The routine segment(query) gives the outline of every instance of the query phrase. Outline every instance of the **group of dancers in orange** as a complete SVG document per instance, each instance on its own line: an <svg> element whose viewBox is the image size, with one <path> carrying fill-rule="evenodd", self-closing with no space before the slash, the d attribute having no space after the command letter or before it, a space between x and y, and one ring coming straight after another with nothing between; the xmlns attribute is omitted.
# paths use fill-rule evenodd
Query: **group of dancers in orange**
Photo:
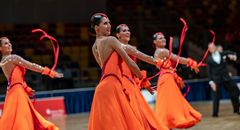
<svg viewBox="0 0 240 130"><path fill-rule="evenodd" d="M91 18L91 25L92 29L95 33L96 39L92 49L94 55L97 62L102 69L102 76L100 82L96 88L90 114L89 126L88 130L169 130L175 128L188 128L193 126L201 120L202 116L199 112L192 108L181 92L180 89L184 84L181 78L175 73L175 65L179 63L187 65L196 72L199 72L198 63L190 58L179 57L179 56L171 53L171 50L165 48L166 44L166 40L164 36L161 32L158 32L153 35L153 43L156 49L153 57L143 53L136 49L135 47L128 44L131 34L129 27L125 24L120 24L116 29L116 37L110 36L111 30L111 26L109 18L104 13L96 13ZM152 90L149 80L146 76L146 71L141 71L135 62L135 58L156 66L160 71L157 86L157 94L155 111L152 110L141 93L141 88L145 88L152 94Z"/></svg>
<svg viewBox="0 0 240 130"><path fill-rule="evenodd" d="M189 58L180 57L171 53L171 50L166 49L166 40L163 34L159 32L154 34L153 38L153 42L156 49L153 56L146 55L135 48L135 47L128 44L131 34L129 27L125 24L121 24L115 29L117 30L116 37L110 36L111 30L111 26L109 18L104 13L96 13L91 18L91 28L95 34L96 38L92 51L96 60L102 71L102 76L100 81L96 88L92 104L89 121L88 130L169 130L175 128L188 128L193 126L201 120L202 115L194 109L190 105L181 93L180 89L183 85L182 79L176 74L175 69L176 64L180 63L188 66L196 72L199 71L197 62ZM5 99L3 111L0 120L0 130L58 130L59 128L52 123L44 119L35 109L29 97L35 92L25 83L24 76L27 69L55 78L62 78L64 74L54 71L54 68L50 69L28 61L17 55L12 55L12 46L8 37L0 37L0 50L2 54L2 59L0 65L8 81L7 93ZM146 71L141 71L135 62L138 59L156 66L160 71L157 86L157 95L155 111L152 110L141 93L141 89L144 88L153 93ZM59 52L55 50L54 52Z"/></svg>

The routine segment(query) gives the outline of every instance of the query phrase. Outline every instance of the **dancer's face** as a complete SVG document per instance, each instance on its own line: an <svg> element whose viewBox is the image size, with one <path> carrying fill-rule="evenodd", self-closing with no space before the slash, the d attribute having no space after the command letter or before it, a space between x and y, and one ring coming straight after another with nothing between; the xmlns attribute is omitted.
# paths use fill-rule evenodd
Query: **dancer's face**
<svg viewBox="0 0 240 130"><path fill-rule="evenodd" d="M107 36L111 34L111 27L110 20L108 18L104 17L101 19L101 20L100 24L95 26L96 33L104 36Z"/></svg>
<svg viewBox="0 0 240 130"><path fill-rule="evenodd" d="M3 37L5 38L0 38L1 45L0 43L1 47L0 45L0 51L3 53L1 54L11 53L12 51L12 45L9 40L10 39Z"/></svg>
<svg viewBox="0 0 240 130"><path fill-rule="evenodd" d="M128 26L121 26L120 28L120 32L116 34L119 40L124 43L128 43L130 40L131 34L130 30Z"/></svg>
<svg viewBox="0 0 240 130"><path fill-rule="evenodd" d="M158 34L155 40L154 41L155 46L156 44L156 47L165 47L166 45L166 40L164 35L163 34L159 34L159 36Z"/></svg>

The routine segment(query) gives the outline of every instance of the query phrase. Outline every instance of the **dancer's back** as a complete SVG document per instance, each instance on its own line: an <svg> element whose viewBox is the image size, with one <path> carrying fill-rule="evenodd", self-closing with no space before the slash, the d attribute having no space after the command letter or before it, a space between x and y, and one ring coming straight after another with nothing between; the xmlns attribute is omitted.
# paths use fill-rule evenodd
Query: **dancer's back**
<svg viewBox="0 0 240 130"><path fill-rule="evenodd" d="M98 42L98 41L94 44L93 49L95 57L99 57L96 59L102 68L102 77L100 82L97 86L95 92L91 110L90 117L89 126L89 130L122 130L133 129L144 130L144 129L137 118L130 106L128 98L129 96L126 88L122 84L122 75L121 71L120 66L122 59L115 50L105 48L110 46L104 42L105 38L103 41ZM128 119L132 122L127 122Z"/></svg>

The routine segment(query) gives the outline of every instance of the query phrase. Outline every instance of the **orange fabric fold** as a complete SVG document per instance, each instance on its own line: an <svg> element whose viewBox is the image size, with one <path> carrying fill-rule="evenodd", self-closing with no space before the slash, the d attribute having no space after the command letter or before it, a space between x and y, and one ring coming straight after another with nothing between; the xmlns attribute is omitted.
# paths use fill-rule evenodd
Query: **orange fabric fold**
<svg viewBox="0 0 240 130"><path fill-rule="evenodd" d="M136 81L139 82L141 81L135 79L131 71L125 62L122 62L121 66L122 70L123 77L122 81L123 85L127 90L129 92L130 98L129 96L130 100L129 103L133 110L134 110L135 114L141 123L141 124L144 128L144 130L170 130L160 122L157 119L152 109L146 101L141 93L141 91L139 87L138 86L139 83L134 82ZM147 78L147 72L145 71L143 71L141 72L144 78ZM151 84L147 83L143 86L148 86ZM143 82L142 86L144 84Z"/></svg>
<svg viewBox="0 0 240 130"><path fill-rule="evenodd" d="M140 115L136 108L136 106L131 104L132 98L131 90L126 87L124 82L121 71L120 65L122 60L118 54L114 51L103 66L102 71L102 77L100 82L97 86L95 91L91 109L88 130L145 130L141 120Z"/></svg>
<svg viewBox="0 0 240 130"><path fill-rule="evenodd" d="M193 126L198 123L201 119L202 115L191 106L182 94L178 86L179 84L181 85L182 84L182 80L173 70L167 69L161 69L161 74L158 80L157 86L157 90L156 107L155 106L156 111L156 115L158 119L158 121L163 122L163 124L167 126L169 129L178 128L188 128Z"/></svg>
<svg viewBox="0 0 240 130"><path fill-rule="evenodd" d="M35 109L31 101L27 92L25 91L31 91L31 89L25 84L24 77L25 69L19 66L16 66L13 71L11 76L9 80L11 81L6 96L4 104L3 112L2 116L0 120L0 130L58 130L60 129L50 122L44 119Z"/></svg>

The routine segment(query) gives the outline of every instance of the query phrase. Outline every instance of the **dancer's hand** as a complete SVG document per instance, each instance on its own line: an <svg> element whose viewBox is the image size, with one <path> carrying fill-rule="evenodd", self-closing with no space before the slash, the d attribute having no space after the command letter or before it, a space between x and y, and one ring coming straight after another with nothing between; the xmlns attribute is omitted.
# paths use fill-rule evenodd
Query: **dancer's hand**
<svg viewBox="0 0 240 130"><path fill-rule="evenodd" d="M194 67L193 69L197 75L198 72L199 74L199 68L198 67Z"/></svg>
<svg viewBox="0 0 240 130"><path fill-rule="evenodd" d="M146 78L144 79L143 79L140 85L141 87L146 88L151 87L151 85L150 81Z"/></svg>
<svg viewBox="0 0 240 130"><path fill-rule="evenodd" d="M141 86L138 87L143 88L147 87L152 85L151 84L149 81L148 79L147 81L147 71L145 70L141 70L141 73L143 78L139 80L138 84ZM136 80L135 82L137 82ZM139 83L140 83L141 84L139 84ZM149 86L149 84L150 84L150 85Z"/></svg>
<svg viewBox="0 0 240 130"><path fill-rule="evenodd" d="M146 78L144 79L143 79L140 85L141 87L146 89L150 92L149 93L153 95L155 93L153 91L155 90L151 88L151 84L149 80Z"/></svg>
<svg viewBox="0 0 240 130"><path fill-rule="evenodd" d="M62 78L63 77L63 73L60 73L56 72L54 76L56 78Z"/></svg>
<svg viewBox="0 0 240 130"><path fill-rule="evenodd" d="M210 81L210 83L209 83L212 90L215 91L216 91L216 87L217 87L214 81Z"/></svg>
<svg viewBox="0 0 240 130"><path fill-rule="evenodd" d="M191 68L191 70L194 70L196 74L197 73L199 72L199 70L198 65L196 61L190 58L187 58L187 66Z"/></svg>
<svg viewBox="0 0 240 130"><path fill-rule="evenodd" d="M139 86L141 90L142 88L147 89L151 94L155 94L152 92L155 91L151 88L151 84L147 77L147 71L143 70L142 69L141 73L143 77L143 79L139 80L138 86Z"/></svg>
<svg viewBox="0 0 240 130"><path fill-rule="evenodd" d="M31 90L30 94L29 92L30 96L32 96L36 94L36 91L35 90Z"/></svg>
<svg viewBox="0 0 240 130"><path fill-rule="evenodd" d="M175 72L174 77L174 78L177 84L181 89L184 88L185 84L184 86L184 82L180 76L178 76Z"/></svg>
<svg viewBox="0 0 240 130"><path fill-rule="evenodd" d="M139 78L135 77L134 80L135 83L138 84L139 84L140 80Z"/></svg>
<svg viewBox="0 0 240 130"><path fill-rule="evenodd" d="M30 96L34 96L36 92L36 91L31 88L32 87L27 86L25 87L24 88L26 93ZM25 85L26 85L26 84L25 83Z"/></svg>

